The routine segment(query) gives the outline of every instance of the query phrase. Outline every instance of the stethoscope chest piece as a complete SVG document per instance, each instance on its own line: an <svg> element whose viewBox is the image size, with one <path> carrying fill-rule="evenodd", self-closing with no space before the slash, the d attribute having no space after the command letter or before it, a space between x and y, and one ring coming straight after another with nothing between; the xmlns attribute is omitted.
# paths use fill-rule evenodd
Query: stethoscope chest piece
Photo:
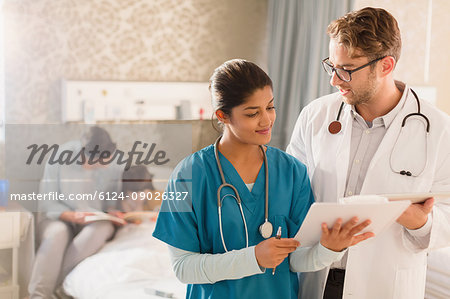
<svg viewBox="0 0 450 299"><path fill-rule="evenodd" d="M272 225L269 221L265 221L264 223L259 226L259 231L262 237L266 239L270 238L272 234L273 230L273 226Z"/></svg>
<svg viewBox="0 0 450 299"><path fill-rule="evenodd" d="M328 129L331 134L338 134L341 130L342 126L340 122L341 121L334 120L336 121L331 122L329 125Z"/></svg>
<svg viewBox="0 0 450 299"><path fill-rule="evenodd" d="M328 129L329 133L333 134L333 135L337 134L341 131L342 127L342 125L340 121L339 121L342 110L344 106L344 102L341 102L336 120L333 121L329 124Z"/></svg>

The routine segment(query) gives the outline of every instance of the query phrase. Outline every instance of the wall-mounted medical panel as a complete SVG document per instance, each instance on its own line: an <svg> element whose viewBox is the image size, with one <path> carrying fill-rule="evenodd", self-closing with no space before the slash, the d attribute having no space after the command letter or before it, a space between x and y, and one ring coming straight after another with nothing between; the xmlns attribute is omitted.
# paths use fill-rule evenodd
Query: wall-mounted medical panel
<svg viewBox="0 0 450 299"><path fill-rule="evenodd" d="M119 122L126 121L169 120L179 119L183 120L202 119L209 119L212 114L210 95L207 82L142 82L120 81L80 81L62 80L62 122L76 122L93 123L105 121L115 121Z"/></svg>

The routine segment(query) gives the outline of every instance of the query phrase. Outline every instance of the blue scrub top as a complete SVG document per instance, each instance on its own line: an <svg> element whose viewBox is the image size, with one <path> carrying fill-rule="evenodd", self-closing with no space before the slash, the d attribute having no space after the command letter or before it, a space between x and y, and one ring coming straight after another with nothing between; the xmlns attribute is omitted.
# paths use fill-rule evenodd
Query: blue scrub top
<svg viewBox="0 0 450 299"><path fill-rule="evenodd" d="M214 146L210 145L186 158L177 166L170 178L166 192L174 192L172 199L163 201L153 236L174 247L191 252L215 254L225 252L221 241L217 208L217 189L222 184L214 154ZM267 154L269 173L269 221L273 224L273 237L278 227L282 226L282 238L294 237L314 200L306 168L301 162L284 152L272 147L267 147ZM210 284L189 284L187 290L187 298L287 298L298 299L298 282L297 275L289 270L289 262L286 258L276 269L276 275L272 275L271 271L235 280L225 280ZM264 240L257 229L264 222L265 200L265 166L261 167L251 193L234 167L223 155L219 153L220 160L227 182L235 186L240 194L249 234L249 246L254 246ZM229 251L245 248L245 232L241 214L234 198L228 196L224 198L222 209L222 220L225 243ZM233 194L230 188L224 188L222 195ZM186 198L181 198L186 194Z"/></svg>

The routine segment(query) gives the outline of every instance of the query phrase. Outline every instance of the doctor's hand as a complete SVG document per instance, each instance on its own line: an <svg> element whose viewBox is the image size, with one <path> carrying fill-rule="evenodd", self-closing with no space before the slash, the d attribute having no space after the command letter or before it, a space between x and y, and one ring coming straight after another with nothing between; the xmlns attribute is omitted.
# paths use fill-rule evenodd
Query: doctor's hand
<svg viewBox="0 0 450 299"><path fill-rule="evenodd" d="M428 219L428 215L432 210L434 203L434 198L428 198L425 202L421 203L411 204L403 213L397 220L397 224L398 223L408 229L413 230L418 229L425 225Z"/></svg>
<svg viewBox="0 0 450 299"><path fill-rule="evenodd" d="M340 218L336 221L331 229L328 228L326 223L322 223L322 236L320 242L323 246L335 252L339 252L349 247L357 244L362 241L374 236L374 233L368 232L361 234L355 235L359 233L371 223L371 221L367 220L359 224L358 223L358 217L353 217L352 219L343 225L342 224L342 219Z"/></svg>
<svg viewBox="0 0 450 299"><path fill-rule="evenodd" d="M295 251L300 244L298 241L292 238L287 238L277 239L273 237L259 243L259 244L255 246L255 255L259 266L266 268L273 268L279 265L291 252Z"/></svg>

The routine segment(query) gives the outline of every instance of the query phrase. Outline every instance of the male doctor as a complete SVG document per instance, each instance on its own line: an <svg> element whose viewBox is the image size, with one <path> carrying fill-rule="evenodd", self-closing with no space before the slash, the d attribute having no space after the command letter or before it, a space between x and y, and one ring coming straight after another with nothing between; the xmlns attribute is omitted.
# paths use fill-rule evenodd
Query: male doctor
<svg viewBox="0 0 450 299"><path fill-rule="evenodd" d="M330 83L340 91L317 99L302 110L297 122L287 151L307 165L316 201L321 202L336 202L339 197L361 194L375 194L450 191L450 117L425 101L417 99L411 87L393 79L393 71L400 56L401 38L397 22L391 14L381 8L365 8L333 21L328 27L329 43L329 57L323 60L323 66L331 77ZM330 269L300 275L301 289L299 298L352 298L363 299L378 298L413 299L424 298L427 249L450 246L450 205L448 201L434 204L434 199L430 198L421 204L412 204L396 222L381 235L348 249L342 260L332 265Z"/></svg>

